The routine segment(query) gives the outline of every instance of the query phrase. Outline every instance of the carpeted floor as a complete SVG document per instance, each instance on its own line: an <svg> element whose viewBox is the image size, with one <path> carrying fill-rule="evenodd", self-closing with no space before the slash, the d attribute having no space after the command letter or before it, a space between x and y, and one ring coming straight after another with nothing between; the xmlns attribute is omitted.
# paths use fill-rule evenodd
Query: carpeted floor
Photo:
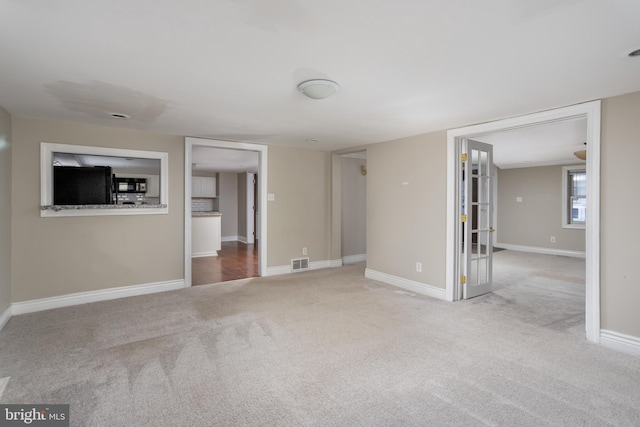
<svg viewBox="0 0 640 427"><path fill-rule="evenodd" d="M587 343L576 331L575 313L557 313L557 320L529 312L534 306L559 301L558 307L571 307L579 283L561 285L561 280L539 277L521 293L506 283L517 279L516 269L496 270L497 289L493 294L454 304L412 294L362 277L364 265L344 267L216 285L205 285L177 291L72 307L13 317L0 334L0 379L9 377L1 402L6 403L71 403L71 425L84 426L368 426L375 425L456 426L491 425L510 426L640 426L640 359Z"/></svg>

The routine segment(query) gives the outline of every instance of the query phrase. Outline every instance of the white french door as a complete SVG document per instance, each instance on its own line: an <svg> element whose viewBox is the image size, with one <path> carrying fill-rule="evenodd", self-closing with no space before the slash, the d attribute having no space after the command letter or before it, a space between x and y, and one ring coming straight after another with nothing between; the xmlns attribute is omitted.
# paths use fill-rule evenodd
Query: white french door
<svg viewBox="0 0 640 427"><path fill-rule="evenodd" d="M492 291L492 249L493 215L493 172L492 145L470 140L463 140L461 149L462 155L461 183L462 183L460 204L461 208L461 266L460 284L462 288L462 298L469 299Z"/></svg>

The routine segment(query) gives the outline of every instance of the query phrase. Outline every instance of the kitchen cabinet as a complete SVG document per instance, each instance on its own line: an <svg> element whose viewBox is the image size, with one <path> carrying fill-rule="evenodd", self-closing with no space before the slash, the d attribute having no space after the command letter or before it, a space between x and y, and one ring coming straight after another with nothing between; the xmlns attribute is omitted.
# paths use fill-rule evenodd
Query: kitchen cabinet
<svg viewBox="0 0 640 427"><path fill-rule="evenodd" d="M216 178L210 177L192 177L192 197L196 198L200 197L205 198L213 198L217 197L216 188Z"/></svg>
<svg viewBox="0 0 640 427"><path fill-rule="evenodd" d="M220 214L198 214L194 213L192 220L192 257L196 257L217 256L217 251L221 250L221 218Z"/></svg>
<svg viewBox="0 0 640 427"><path fill-rule="evenodd" d="M160 193L160 180L158 175L148 175L150 176L146 176L147 182L146 181L147 186L146 197L159 197Z"/></svg>

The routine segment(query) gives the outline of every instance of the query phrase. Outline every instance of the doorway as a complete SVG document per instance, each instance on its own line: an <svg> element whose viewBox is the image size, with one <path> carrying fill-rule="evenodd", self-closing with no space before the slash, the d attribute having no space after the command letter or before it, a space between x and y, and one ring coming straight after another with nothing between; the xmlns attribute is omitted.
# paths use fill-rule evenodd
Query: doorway
<svg viewBox="0 0 640 427"><path fill-rule="evenodd" d="M245 152L257 155L257 171L232 174L237 176L237 186L240 187L240 180L244 183L242 187L242 195L237 197L243 199L245 208L250 207L252 211L250 216L245 209L243 216L238 215L238 219L244 217L244 235L233 236L225 241L220 234L220 248L217 252L222 255L226 247L226 253L236 261L240 262L242 257L247 263L254 256L253 252L257 250L257 271L259 276L265 276L267 265L266 261L267 227L266 195L268 148L264 145L248 143L242 143L186 137L185 142L185 245L184 249L185 255L184 259L185 281L186 287L194 284L192 257L193 230L192 189L192 170L194 166L193 150L201 148L210 148L217 149L223 153L230 153ZM246 248L229 247L232 245L241 246L249 241L246 230L251 231L252 252L247 254ZM256 182L246 179L249 175L257 177ZM252 200L247 204L249 196ZM242 249L242 253L238 253L238 249ZM220 262L221 257L214 261ZM240 210L240 203L236 208ZM245 177L244 181L239 178ZM224 159L219 159L224 163Z"/></svg>
<svg viewBox="0 0 640 427"><path fill-rule="evenodd" d="M460 299L462 282L460 274L461 266L463 261L461 243L460 210L461 167L459 161L462 151L462 140L485 134L533 126L584 117L587 123L587 133L586 142L589 149L587 160L587 177L588 197L586 229L586 281L585 320L586 336L589 341L599 342L600 329L599 244L599 197L600 129L600 100L525 116L451 130L448 133L447 230L447 255L446 290L447 300L454 301Z"/></svg>

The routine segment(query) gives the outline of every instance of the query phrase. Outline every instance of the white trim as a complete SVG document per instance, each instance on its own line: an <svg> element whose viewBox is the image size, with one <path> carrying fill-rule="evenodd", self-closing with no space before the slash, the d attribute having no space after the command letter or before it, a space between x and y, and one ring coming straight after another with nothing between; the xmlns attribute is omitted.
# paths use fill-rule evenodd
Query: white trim
<svg viewBox="0 0 640 427"><path fill-rule="evenodd" d="M329 267L332 268L338 268L343 266L343 259L338 259L334 260L330 260L329 263Z"/></svg>
<svg viewBox="0 0 640 427"><path fill-rule="evenodd" d="M292 273L291 269L291 265L284 265L282 266L268 267L265 276L275 276L279 275L290 274Z"/></svg>
<svg viewBox="0 0 640 427"><path fill-rule="evenodd" d="M160 160L160 199L159 203L167 206L159 208L129 208L125 209L113 208L87 209L72 209L56 210L48 209L40 211L40 217L47 217L92 216L115 215L168 214L169 190L168 166L169 156L167 152L148 151L91 146L76 145L41 142L40 153L40 178L41 206L53 206L53 164L52 157L54 152L78 154L110 156L117 157L144 158Z"/></svg>
<svg viewBox="0 0 640 427"><path fill-rule="evenodd" d="M248 244L248 241L246 237L244 236L237 236L237 241L242 242L240 243Z"/></svg>
<svg viewBox="0 0 640 427"><path fill-rule="evenodd" d="M399 277L380 272L367 268L365 271L365 277L408 290L412 292L442 300L447 300L447 295L445 289Z"/></svg>
<svg viewBox="0 0 640 427"><path fill-rule="evenodd" d="M600 343L605 347L637 356L640 356L640 338L604 329L600 331Z"/></svg>
<svg viewBox="0 0 640 427"><path fill-rule="evenodd" d="M221 237L221 242L226 242L239 241L239 236L223 236L225 237Z"/></svg>
<svg viewBox="0 0 640 427"><path fill-rule="evenodd" d="M496 243L493 247L523 252L538 253L543 254L565 256L577 258L585 258L585 252L568 250L556 249L540 247L536 247L520 245L510 244Z"/></svg>
<svg viewBox="0 0 640 427"><path fill-rule="evenodd" d="M334 268L342 266L342 260L341 259L337 260L332 260L314 261L309 263L309 268L298 272L300 272L323 269L328 268ZM267 270L266 276L274 276L294 273L291 269L291 265L281 265L283 266L268 267Z"/></svg>
<svg viewBox="0 0 640 427"><path fill-rule="evenodd" d="M456 204L456 188L457 174L456 161L459 157L455 141L448 133L447 150L447 203L446 207L447 211L446 224L446 243L445 266L446 269L445 280L446 301L456 301L455 292L458 283L458 266L459 258L456 252L457 245L456 244L457 237L456 229L457 225Z"/></svg>
<svg viewBox="0 0 640 427"><path fill-rule="evenodd" d="M208 257L213 256L218 256L218 255L217 251L212 251L210 252L202 252L192 253L192 258Z"/></svg>
<svg viewBox="0 0 640 427"><path fill-rule="evenodd" d="M13 307L9 306L0 314L0 331L1 331L11 318L13 313L12 312L12 308Z"/></svg>
<svg viewBox="0 0 640 427"><path fill-rule="evenodd" d="M313 261L309 263L309 270L316 270L320 269L331 268L332 267L331 262L331 260L325 260L321 261Z"/></svg>
<svg viewBox="0 0 640 427"><path fill-rule="evenodd" d="M601 100L597 100L571 106L518 117L451 130L447 131L447 198L446 237L446 291L447 299L455 300L454 292L459 285L459 276L456 270L456 265L459 254L457 252L456 229L458 222L455 202L456 188L456 147L458 139L488 133L560 121L580 117L587 117L587 145L589 149L587 160L587 189L588 193L586 239L586 296L585 301L586 325L586 336L589 341L599 342L600 334L600 165Z"/></svg>
<svg viewBox="0 0 640 427"><path fill-rule="evenodd" d="M175 280L173 281L159 282L146 284L120 287L94 291L75 293L59 296L26 301L13 303L11 309L13 315L18 315L35 312L89 303L142 295L179 289L184 288L184 280Z"/></svg>
<svg viewBox="0 0 640 427"><path fill-rule="evenodd" d="M258 153L258 234L258 265L260 276L267 276L267 193L268 159L268 146L259 144L207 139L201 138L185 137L185 146L184 181L185 188L184 195L185 218L184 225L184 264L185 286L191 286L192 279L191 260L191 230L192 225L191 214L191 184L192 152L193 146L202 146L236 150L253 151ZM242 237L238 235L238 241L242 241Z"/></svg>
<svg viewBox="0 0 640 427"><path fill-rule="evenodd" d="M357 254L359 255L354 255L344 256L342 259L343 264L357 263L366 261L366 254Z"/></svg>

